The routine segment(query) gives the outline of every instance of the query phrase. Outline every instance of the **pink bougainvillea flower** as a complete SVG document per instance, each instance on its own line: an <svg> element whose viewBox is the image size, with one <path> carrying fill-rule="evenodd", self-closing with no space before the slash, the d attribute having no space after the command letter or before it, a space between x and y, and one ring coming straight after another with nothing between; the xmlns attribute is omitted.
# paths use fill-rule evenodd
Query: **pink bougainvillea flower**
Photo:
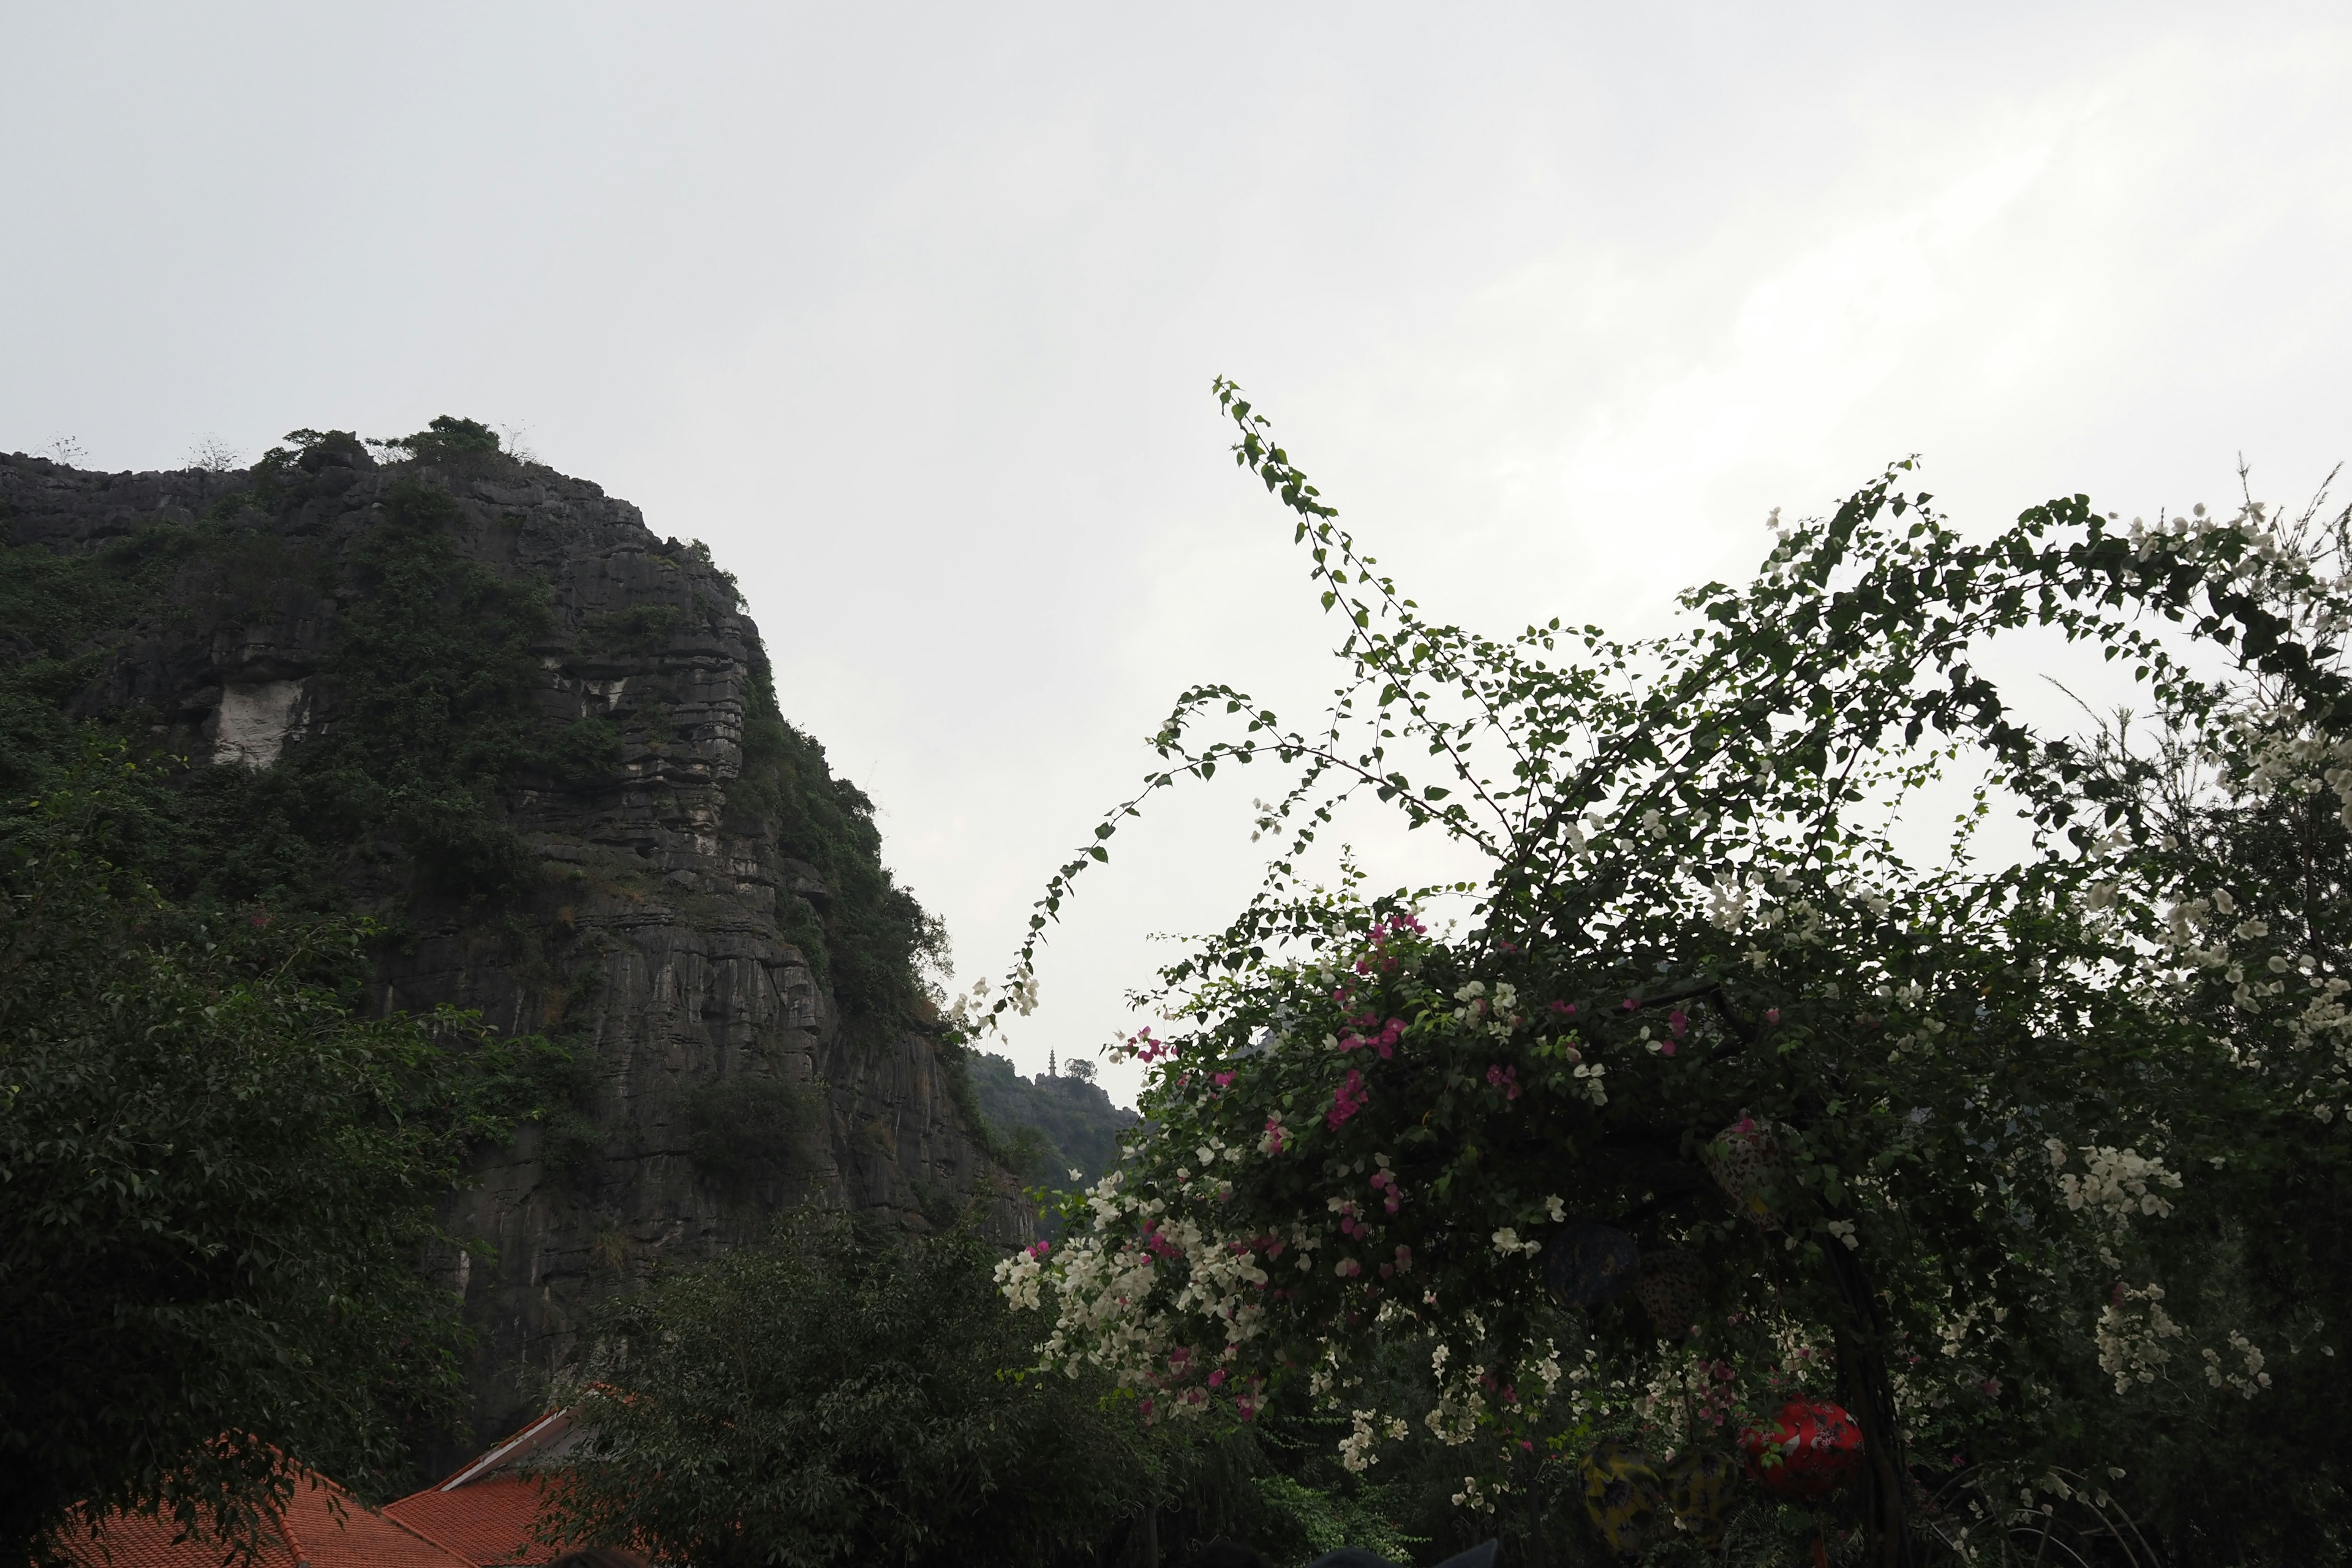
<svg viewBox="0 0 2352 1568"><path fill-rule="evenodd" d="M1212 1372L1207 1380L1208 1385L1212 1388L1219 1387L1225 1382L1227 1373L1224 1369L1220 1368Z"/></svg>
<svg viewBox="0 0 2352 1568"><path fill-rule="evenodd" d="M1333 1106L1327 1115L1327 1124L1335 1131L1364 1108L1369 1097L1360 1072L1351 1068L1335 1094Z"/></svg>

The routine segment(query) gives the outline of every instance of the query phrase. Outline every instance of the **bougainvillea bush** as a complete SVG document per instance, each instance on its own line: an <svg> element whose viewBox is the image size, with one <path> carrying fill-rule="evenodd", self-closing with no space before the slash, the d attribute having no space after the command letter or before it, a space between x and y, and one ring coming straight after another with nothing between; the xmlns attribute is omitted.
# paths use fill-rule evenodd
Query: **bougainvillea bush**
<svg viewBox="0 0 2352 1568"><path fill-rule="evenodd" d="M1293 514L1348 674L1330 713L1299 729L1227 686L1189 690L1154 740L1163 763L1050 884L1009 989L1015 995L1076 877L1157 789L1253 763L1282 773L1257 826L1282 846L1250 907L1166 969L1152 1010L1180 1022L1120 1045L1149 1066L1145 1127L1120 1166L1074 1202L1069 1238L999 1270L1009 1299L1049 1316L1048 1363L1109 1370L1149 1420L1245 1420L1289 1383L1349 1417L1341 1458L1368 1471L1410 1434L1457 1455L1461 1510L1495 1510L1608 1436L1664 1454L1732 1445L1798 1394L1842 1402L1864 1436L1862 1477L1805 1521L1868 1562L1990 1542L2054 1498L2203 1561L2339 1554L2341 1339L2351 1043L2341 873L2352 806L2352 714L2337 647L2347 607L2342 518L2193 515L2126 524L2077 497L2037 506L1990 540L1965 540L1897 464L1822 520L1782 526L1753 582L1687 592L1683 630L1641 642L1550 623L1501 641L1431 621L1364 556L1235 387L1220 383L1239 458ZM1460 840L1485 866L1465 889L1381 891L1326 842L1358 799ZM2062 735L2035 728L1982 665L1988 644L2014 633L2044 662L2105 671L2147 716ZM1412 1408L1367 1394L1366 1367L1405 1348L1430 1373ZM1948 835L1902 816L1958 799ZM2014 852L1987 842L2015 810Z"/></svg>

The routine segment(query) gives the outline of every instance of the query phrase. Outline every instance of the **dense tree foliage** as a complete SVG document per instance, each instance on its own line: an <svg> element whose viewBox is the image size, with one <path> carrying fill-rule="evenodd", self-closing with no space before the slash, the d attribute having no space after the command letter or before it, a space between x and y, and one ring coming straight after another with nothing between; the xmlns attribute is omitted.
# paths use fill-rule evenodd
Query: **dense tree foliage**
<svg viewBox="0 0 2352 1568"><path fill-rule="evenodd" d="M864 1229L836 1216L803 1215L763 1247L743 1249L663 1280L614 1315L586 1386L570 1396L576 1418L593 1433L557 1483L554 1534L639 1545L662 1560L709 1564L806 1565L854 1562L1031 1564L1087 1556L1155 1486L1161 1459L1127 1413L1105 1405L1100 1380L1021 1371L1034 1361L1034 1334L1005 1310L990 1280L994 1251L962 1230L919 1242Z"/></svg>
<svg viewBox="0 0 2352 1568"><path fill-rule="evenodd" d="M1175 1037L1137 1036L1151 1133L1081 1204L1086 1227L1055 1255L1004 1265L1007 1296L1052 1314L1045 1364L1111 1373L1151 1418L1252 1418L1286 1386L1348 1417L1345 1462L1367 1471L1412 1430L1453 1449L1458 1509L1486 1513L1538 1495L1574 1512L1575 1467L1605 1438L1675 1452L1720 1446L1799 1393L1837 1397L1864 1430L1862 1480L1814 1516L1748 1494L1751 1543L1826 1522L1864 1561L1893 1563L2065 1505L2116 1546L2126 1513L2183 1560L2286 1562L2340 1558L2347 1473L2332 1426L2348 1391L2334 1315L2352 1279L2336 1224L2347 1191L2346 823L2352 820L2352 717L2339 653L2351 606L2342 519L2191 516L2124 529L2078 497L2048 502L1983 543L1953 531L1898 465L1823 520L1783 528L1752 584L1691 590L1686 630L1640 643L1550 623L1501 642L1429 620L1363 557L1247 403L1221 383L1241 462L1293 511L1348 671L1328 718L1301 730L1226 686L1188 691L1155 739L1166 763L1144 792L1258 761L1290 772L1258 826L1285 844L1251 907L1162 973ZM1357 872L1317 887L1308 852L1359 795L1454 837L1486 862L1465 930L1430 931L1441 889L1367 896ZM2137 680L2158 742L2038 733L1981 664L1990 641L2024 631ZM1896 826L1946 776L1975 791L1944 854ZM1141 795L1055 879L1032 926L1040 934ZM1986 853L1979 825L2014 804L2032 840L2021 855ZM1427 1378L1386 1373L1408 1352Z"/></svg>
<svg viewBox="0 0 2352 1568"><path fill-rule="evenodd" d="M470 1142L501 1134L530 1097L532 1045L499 1043L461 1015L372 1019L359 1013L362 930L346 921L283 920L256 909L195 911L168 903L110 861L128 764L101 759L12 821L0 863L0 1549L22 1554L112 1508L159 1509L186 1523L245 1540L298 1459L362 1486L395 1460L418 1423L452 1419L461 1389L456 1297L417 1272L421 1254L446 1244L432 1215Z"/></svg>
<svg viewBox="0 0 2352 1568"><path fill-rule="evenodd" d="M1381 1476L1350 1473L1332 1448L1348 1422L1314 1408L1301 1387L1246 1427L1138 1423L1134 1399L1097 1374L1037 1371L1038 1321L1010 1310L992 1284L998 1252L962 1229L919 1239L827 1215L802 1215L761 1246L670 1273L595 1324L598 1352L563 1395L592 1436L560 1479L549 1536L635 1544L661 1560L714 1563L1082 1563L1118 1568L1182 1563L1216 1537L1247 1541L1286 1565L1350 1544L1402 1560L1454 1539L1448 1455L1429 1464L1391 1462ZM1416 1370L1398 1365L1389 1374L1411 1384Z"/></svg>

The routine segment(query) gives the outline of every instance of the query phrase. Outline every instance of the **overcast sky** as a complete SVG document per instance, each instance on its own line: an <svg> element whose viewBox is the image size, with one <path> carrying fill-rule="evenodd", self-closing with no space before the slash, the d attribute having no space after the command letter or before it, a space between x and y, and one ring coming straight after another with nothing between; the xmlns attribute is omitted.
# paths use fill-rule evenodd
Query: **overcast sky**
<svg viewBox="0 0 2352 1568"><path fill-rule="evenodd" d="M2340 5L131 5L0 0L0 449L78 442L90 467L177 468L208 437L252 456L299 425L398 435L445 411L520 429L539 458L639 503L657 532L704 539L740 578L778 664L782 704L877 800L893 868L951 927L961 980L1003 968L1042 879L1151 761L1142 743L1183 684L1222 679L1311 707L1330 640L1275 506L1230 464L1208 382L1242 381L1355 530L1433 611L1498 631L1551 614L1654 631L1675 588L1752 566L1769 507L1812 512L1912 451L1963 526L1988 530L2046 495L2084 491L2126 514L2231 496L2241 450L2266 498L2302 498L2352 448L2352 26ZM1155 961L1148 934L1219 922L1255 882L1246 773L1154 814L1074 905L1042 972L1045 1005L1011 1041L1024 1068L1096 1047L1133 1026L1119 997Z"/></svg>

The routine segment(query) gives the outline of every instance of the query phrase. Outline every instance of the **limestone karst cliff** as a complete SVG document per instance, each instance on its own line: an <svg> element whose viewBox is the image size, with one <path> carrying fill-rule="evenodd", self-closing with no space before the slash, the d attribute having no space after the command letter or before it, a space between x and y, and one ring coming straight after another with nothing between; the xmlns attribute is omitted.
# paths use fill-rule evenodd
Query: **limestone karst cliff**
<svg viewBox="0 0 2352 1568"><path fill-rule="evenodd" d="M448 1217L476 1248L442 1261L478 1335L475 1416L480 1436L512 1426L566 1353L584 1308L657 1265L740 1240L781 1206L814 1199L923 1228L977 1196L1010 1240L1027 1221L978 1123L961 1066L930 1028L914 966L936 931L883 868L869 805L782 716L761 637L708 552L649 531L636 509L590 484L499 453L477 426L445 421L384 462L347 435L310 433L247 472L87 473L25 456L0 457L0 559L12 623L0 627L0 789L26 789L92 728L127 739L166 784L148 834L155 876L182 893L238 904L357 908L384 921L376 1002L414 1010L453 1002L515 1033L544 1033L569 1056L542 1111L507 1145L486 1147Z"/></svg>

